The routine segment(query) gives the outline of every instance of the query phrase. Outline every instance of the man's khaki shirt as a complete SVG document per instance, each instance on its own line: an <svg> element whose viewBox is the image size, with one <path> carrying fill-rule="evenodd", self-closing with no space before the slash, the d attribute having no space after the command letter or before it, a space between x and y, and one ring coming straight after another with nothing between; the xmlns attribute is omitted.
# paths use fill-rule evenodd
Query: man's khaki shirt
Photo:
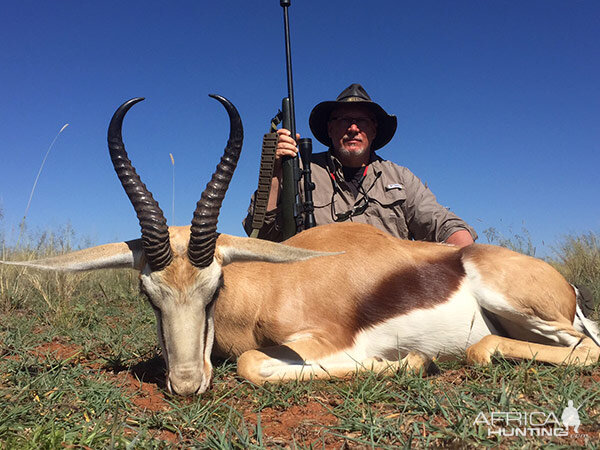
<svg viewBox="0 0 600 450"><path fill-rule="evenodd" d="M341 163L329 151L312 155L311 161L312 179L316 187L313 192L314 212L316 224L321 225L336 221L336 214L348 214L354 207L359 212L364 209L363 213L347 217L347 221L370 224L399 238L439 242L443 242L456 231L467 230L475 240L478 235L470 226L446 208L440 205L431 191L408 169L381 158L374 153L359 191L353 183L344 181ZM278 207L274 210L267 212L264 224L260 230L258 237L278 242L282 240L282 210ZM254 206L253 197L244 224L245 231L250 234Z"/></svg>

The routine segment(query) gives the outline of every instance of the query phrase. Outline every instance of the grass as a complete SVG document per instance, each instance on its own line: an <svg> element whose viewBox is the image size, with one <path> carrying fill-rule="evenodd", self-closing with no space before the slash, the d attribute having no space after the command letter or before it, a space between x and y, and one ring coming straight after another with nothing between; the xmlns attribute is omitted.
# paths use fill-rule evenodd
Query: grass
<svg viewBox="0 0 600 450"><path fill-rule="evenodd" d="M88 448L263 448L268 447L331 448L525 447L594 448L600 440L600 365L589 368L557 367L529 362L517 363L499 359L490 367L465 367L463 362L440 362L441 374L427 377L398 373L388 378L367 374L345 381L318 381L256 386L236 377L234 362L218 362L212 389L200 398L188 399L168 396L163 389L164 368L156 343L154 315L137 291L137 275L132 271L105 271L76 275L60 275L0 265L0 448L61 448L70 446ZM555 413L558 418L570 399L579 409L581 424L578 436L556 437L503 437L489 434L486 425L474 424L478 414L503 411ZM570 238L556 246L557 257L552 262L564 273L587 283L598 296L599 269L597 263L598 239L592 234ZM70 249L73 236L46 236L43 242L13 251L5 250L3 257L23 259Z"/></svg>
<svg viewBox="0 0 600 450"><path fill-rule="evenodd" d="M600 240L599 236L591 232L576 236L567 236L560 243L555 246L554 251L556 256L553 263L564 276L575 284L588 286L594 296L596 303L596 320L599 316L598 301L600 298Z"/></svg>

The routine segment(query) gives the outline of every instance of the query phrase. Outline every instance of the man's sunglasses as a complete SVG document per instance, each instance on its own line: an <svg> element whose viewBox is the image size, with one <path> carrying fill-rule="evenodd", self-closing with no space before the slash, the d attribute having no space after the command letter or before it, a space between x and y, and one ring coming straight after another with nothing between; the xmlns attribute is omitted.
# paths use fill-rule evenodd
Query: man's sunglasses
<svg viewBox="0 0 600 450"><path fill-rule="evenodd" d="M362 129L371 125L375 122L369 117L334 117L329 120L337 126L340 126L345 128L349 128L352 124L356 124L358 128Z"/></svg>

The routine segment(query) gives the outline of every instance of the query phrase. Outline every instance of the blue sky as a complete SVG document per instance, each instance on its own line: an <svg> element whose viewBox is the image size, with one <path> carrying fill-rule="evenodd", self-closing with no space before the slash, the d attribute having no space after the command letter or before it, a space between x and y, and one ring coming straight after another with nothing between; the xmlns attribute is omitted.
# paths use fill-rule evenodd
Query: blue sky
<svg viewBox="0 0 600 450"><path fill-rule="evenodd" d="M54 144L38 183L27 218L29 230L55 229L69 223L80 237L96 244L138 237L139 225L109 161L105 130L116 107L133 96L147 97L130 111L124 123L124 139L130 158L172 224L172 169L169 152L175 156L175 225L189 224L196 203L218 161L227 138L228 124L225 111L207 95L215 92L229 98L240 111L245 127L244 149L220 216L219 231L241 236L249 195L256 187L262 137L286 92L282 13L278 0L210 2L107 1L85 2L65 0L58 2L2 2L0 35L1 145L0 184L1 231L9 242L15 240L39 166L53 138L65 123L70 123ZM318 101L334 99L347 85L358 81L388 112L398 115L398 132L379 155L411 168L433 191L439 200L473 225L482 237L482 230L493 226L507 235L526 227L542 255L566 233L600 232L600 82L600 3L596 1L427 1L423 2L331 0L326 2L293 0L290 11L297 126L301 135L311 137L307 116ZM315 152L324 149L315 141Z"/></svg>

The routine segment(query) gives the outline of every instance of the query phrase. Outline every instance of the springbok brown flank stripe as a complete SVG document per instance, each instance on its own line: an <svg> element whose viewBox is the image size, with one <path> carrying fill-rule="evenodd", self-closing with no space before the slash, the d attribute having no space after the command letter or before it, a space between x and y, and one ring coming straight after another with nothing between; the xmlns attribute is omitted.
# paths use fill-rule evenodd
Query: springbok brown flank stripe
<svg viewBox="0 0 600 450"><path fill-rule="evenodd" d="M359 299L354 319L353 331L356 332L378 324L394 317L406 314L416 309L429 309L447 301L458 289L465 273L459 252L442 255L438 260L426 261L410 267L405 266L393 273Z"/></svg>

